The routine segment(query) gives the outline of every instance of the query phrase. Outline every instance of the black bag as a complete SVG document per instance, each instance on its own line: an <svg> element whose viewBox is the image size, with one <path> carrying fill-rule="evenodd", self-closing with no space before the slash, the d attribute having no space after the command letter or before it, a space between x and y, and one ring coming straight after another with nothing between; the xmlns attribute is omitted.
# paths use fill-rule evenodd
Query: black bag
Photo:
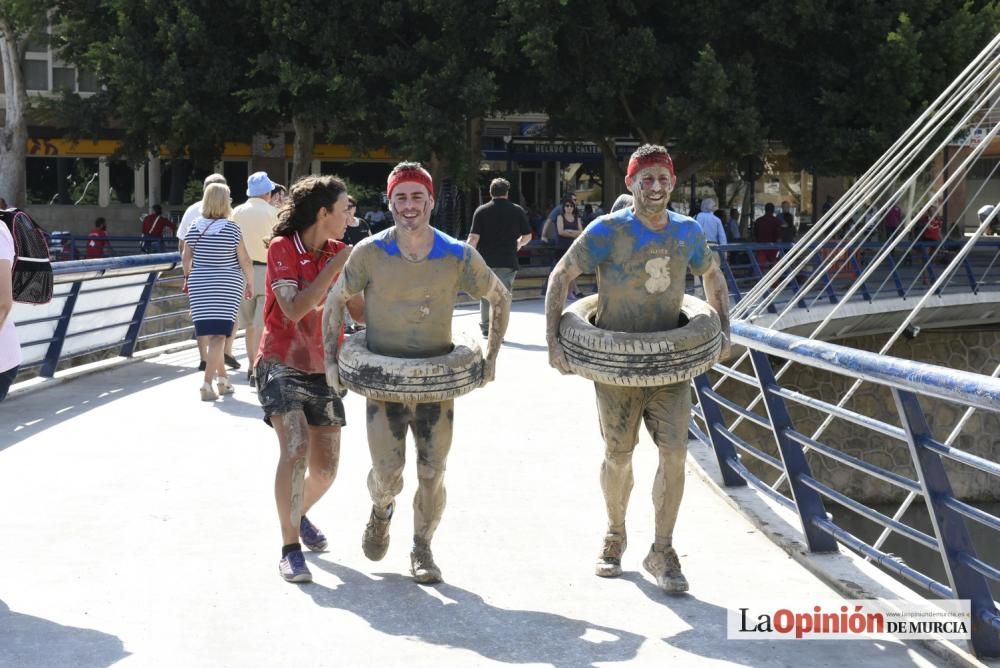
<svg viewBox="0 0 1000 668"><path fill-rule="evenodd" d="M13 238L15 254L13 265L12 287L13 299L18 302L37 304L49 303L53 294L53 273L44 230L32 220L28 214L16 208L0 210L0 217L7 226Z"/></svg>

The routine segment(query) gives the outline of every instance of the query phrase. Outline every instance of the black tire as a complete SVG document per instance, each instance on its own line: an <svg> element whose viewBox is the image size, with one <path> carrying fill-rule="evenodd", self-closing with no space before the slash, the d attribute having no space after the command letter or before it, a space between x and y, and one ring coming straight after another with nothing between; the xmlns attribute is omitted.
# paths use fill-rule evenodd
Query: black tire
<svg viewBox="0 0 1000 668"><path fill-rule="evenodd" d="M404 403L429 403L448 400L465 394L481 386L483 369L482 353L478 340L466 334L455 334L453 351L445 355L426 358L400 358L374 354L367 349L366 331L360 331L346 338L338 359L341 379L345 387L370 399Z"/></svg>
<svg viewBox="0 0 1000 668"><path fill-rule="evenodd" d="M574 302L563 314L560 322L559 337L572 371L582 377L603 384L638 387L658 386L687 381L703 373L719 360L723 341L719 317L713 308L702 300L686 295L682 302L679 326L675 329L663 332L639 333L618 332L600 329L593 325L598 297L593 295Z"/></svg>

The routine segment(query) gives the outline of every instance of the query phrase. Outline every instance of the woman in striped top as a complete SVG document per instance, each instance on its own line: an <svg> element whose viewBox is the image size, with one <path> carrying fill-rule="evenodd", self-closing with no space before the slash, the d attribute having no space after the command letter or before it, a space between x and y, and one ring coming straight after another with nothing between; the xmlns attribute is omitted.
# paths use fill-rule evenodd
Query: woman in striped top
<svg viewBox="0 0 1000 668"><path fill-rule="evenodd" d="M186 237L182 259L196 335L206 351L203 382L200 392L202 401L213 401L218 398L211 385L214 378L219 394L231 394L234 390L227 376L224 360L225 339L232 333L237 313L242 299L249 298L252 284L252 265L238 226L231 221L230 192L226 184L214 183L207 186L204 191L201 214L192 224Z"/></svg>

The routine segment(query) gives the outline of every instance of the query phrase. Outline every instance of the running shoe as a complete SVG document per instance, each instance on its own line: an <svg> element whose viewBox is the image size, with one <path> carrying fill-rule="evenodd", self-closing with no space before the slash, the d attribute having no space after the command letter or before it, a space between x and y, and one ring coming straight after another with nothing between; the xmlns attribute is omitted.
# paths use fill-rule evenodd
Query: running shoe
<svg viewBox="0 0 1000 668"><path fill-rule="evenodd" d="M279 562L279 572L283 579L289 582L299 583L312 582L312 576L307 566L303 553L299 549L291 552Z"/></svg>
<svg viewBox="0 0 1000 668"><path fill-rule="evenodd" d="M325 551L328 545L328 542L324 534L303 515L301 518L299 531L301 542L312 551L319 552Z"/></svg>

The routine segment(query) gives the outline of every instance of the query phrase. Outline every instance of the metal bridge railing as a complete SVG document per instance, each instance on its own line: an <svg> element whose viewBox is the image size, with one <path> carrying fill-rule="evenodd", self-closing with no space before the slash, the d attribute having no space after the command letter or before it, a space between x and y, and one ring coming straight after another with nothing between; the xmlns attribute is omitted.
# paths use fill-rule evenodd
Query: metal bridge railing
<svg viewBox="0 0 1000 668"><path fill-rule="evenodd" d="M55 286L53 299L45 305L14 304L13 317L22 352L22 370L36 370L39 376L52 377L61 362L98 353L116 351L119 356L130 357L143 344L159 340L182 340L192 333L186 294L182 292L183 277L180 271L180 258L177 252L109 258L58 262L53 264Z"/></svg>
<svg viewBox="0 0 1000 668"><path fill-rule="evenodd" d="M884 356L769 330L743 322L732 323L733 345L747 347L749 361L736 368L718 364L711 373L724 378L725 391L705 373L694 381L699 401L691 429L696 438L714 449L726 486L752 485L768 497L797 512L809 550L816 552L836 551L838 542L856 551L936 597L969 599L972 607L972 648L978 656L1000 656L1000 615L988 582L1000 583L1000 570L977 553L969 531L969 522L981 525L994 536L1000 535L1000 519L960 500L953 494L950 469L961 466L986 474L1000 486L1000 464L936 439L919 400L933 400L1000 415L1000 379ZM898 426L807 395L778 383L772 365L790 363L875 384L891 391ZM818 441L797 429L793 415L808 412L848 422L872 439L888 439L908 451L913 477L844 452L836 443ZM943 563L947 584L879 549L886 534L870 544L838 525L825 508L830 501L938 554ZM813 474L822 459L834 461L908 493L907 500L893 518L855 499L831 481ZM932 535L899 521L915 496L923 498L932 522ZM764 413L755 412L755 402L740 401L739 386L750 386L742 397L763 396ZM766 482L767 469L778 474L774 483Z"/></svg>
<svg viewBox="0 0 1000 668"><path fill-rule="evenodd" d="M849 252L833 243L808 245L809 259L805 264L806 269L791 277L782 294L770 301L767 308L770 313L779 313L816 274L821 274L812 289L799 297L796 307L806 309L822 303L837 304L845 299L845 294L872 264L883 247L881 243L867 243L856 246ZM887 254L849 300L868 302L888 298L911 298L924 293L938 278L941 264L946 264L965 244L965 240L947 240L941 243L917 241L908 252L900 251ZM737 243L718 247L723 255L723 269L732 299L737 302L764 277L782 255L794 247L801 253L802 244L771 244ZM961 263L961 269L936 290L936 294L977 293L983 290L1000 290L1000 239L992 238L977 241L973 250Z"/></svg>
<svg viewBox="0 0 1000 668"><path fill-rule="evenodd" d="M125 256L143 253L146 247L150 253L174 252L178 250L178 239L174 237L153 238L146 241L143 236L123 235L96 237L65 232L51 232L47 234L51 260L56 261L64 261ZM95 242L95 247L90 246L91 241Z"/></svg>

